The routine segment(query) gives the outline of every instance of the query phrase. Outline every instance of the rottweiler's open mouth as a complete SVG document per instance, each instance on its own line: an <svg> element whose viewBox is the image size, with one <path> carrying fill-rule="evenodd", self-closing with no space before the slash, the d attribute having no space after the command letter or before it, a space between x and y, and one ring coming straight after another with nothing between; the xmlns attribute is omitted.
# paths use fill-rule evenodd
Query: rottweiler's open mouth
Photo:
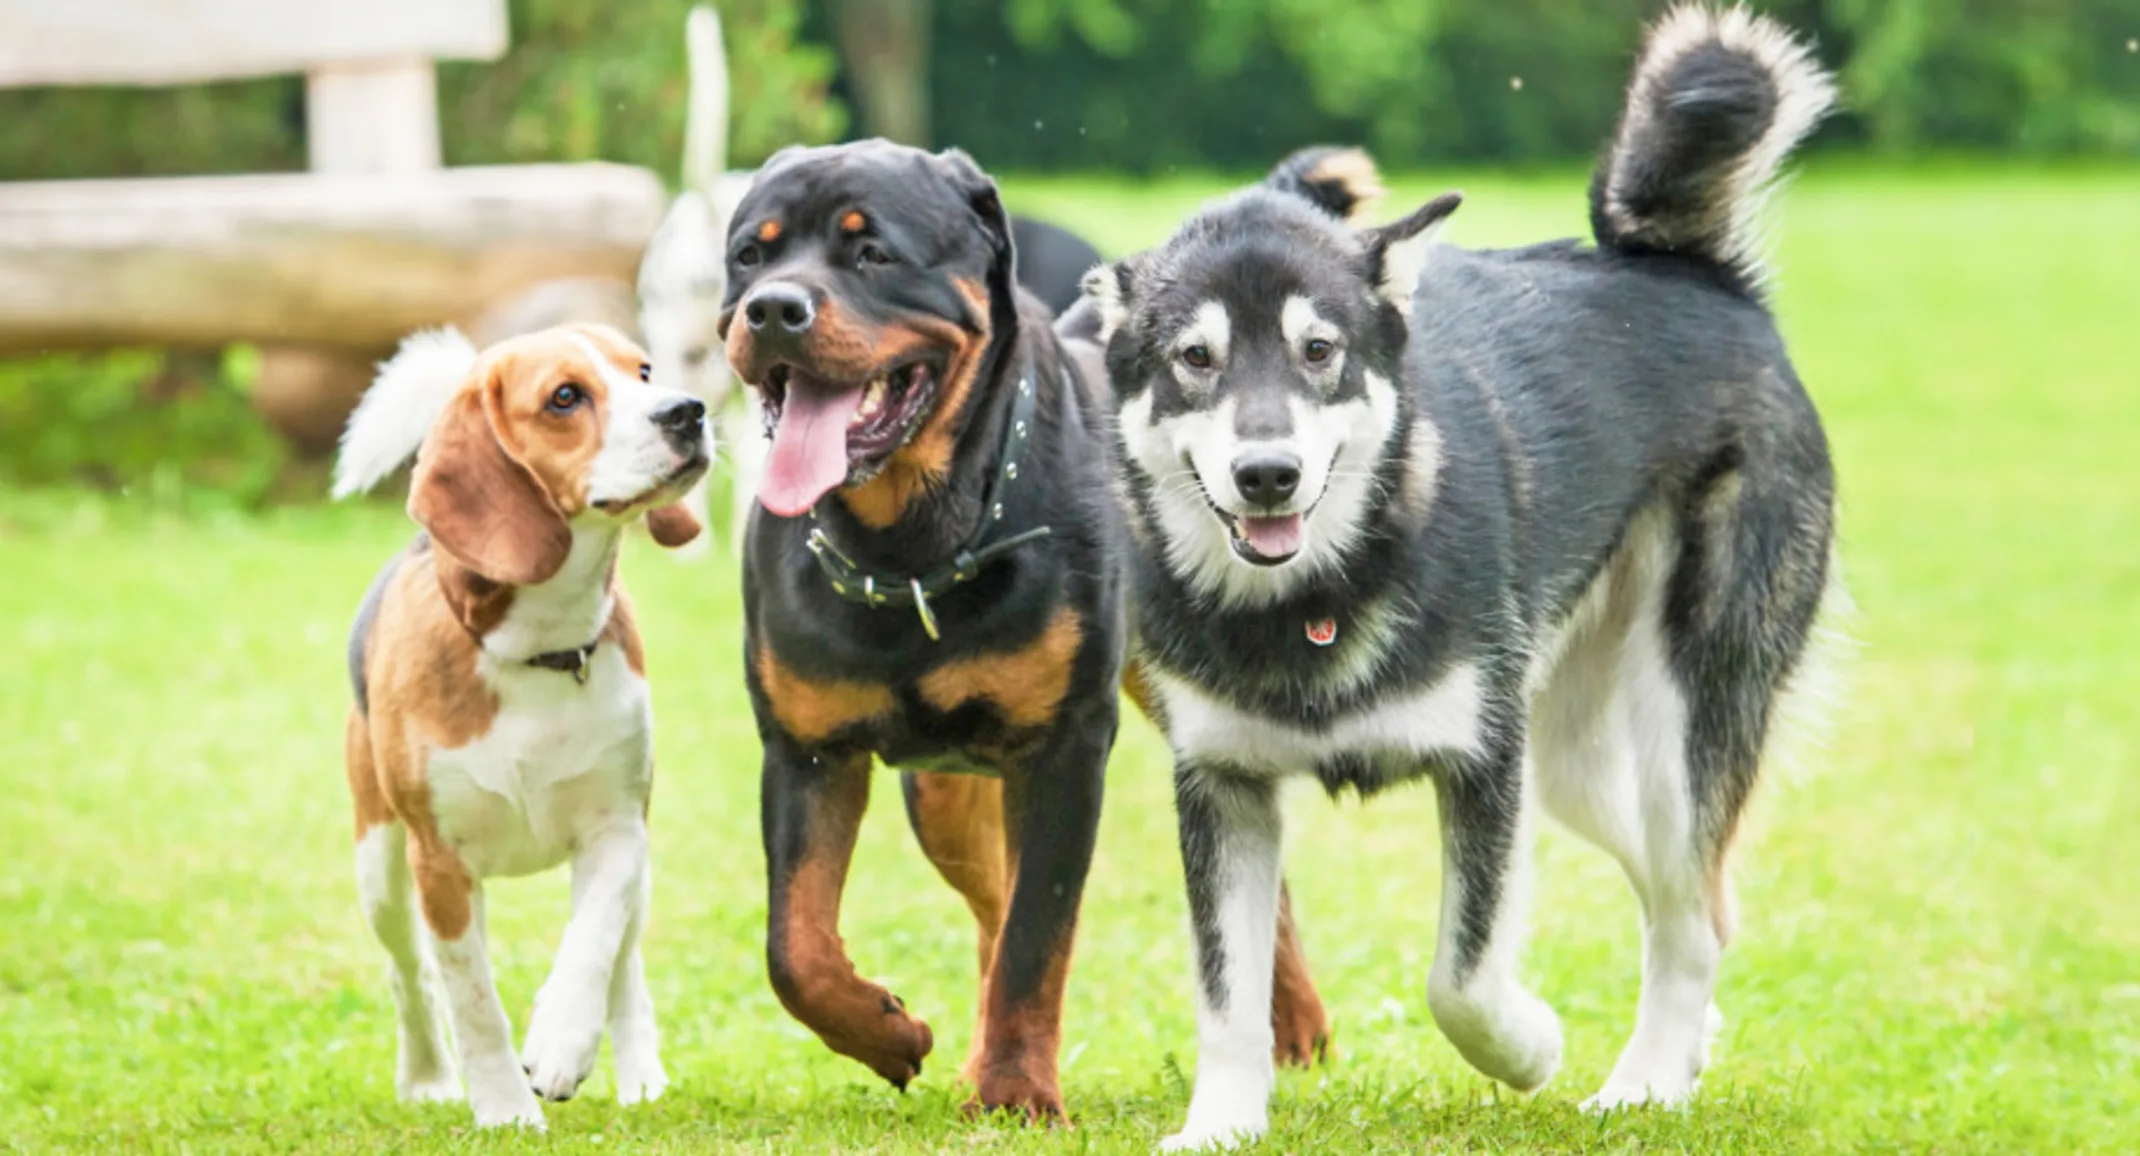
<svg viewBox="0 0 2140 1156"><path fill-rule="evenodd" d="M902 362L862 382L839 382L820 377L785 362L768 369L761 388L772 444L758 490L761 503L773 514L792 517L808 512L831 489L873 476L887 458L914 435L935 399L941 374L932 358Z"/></svg>

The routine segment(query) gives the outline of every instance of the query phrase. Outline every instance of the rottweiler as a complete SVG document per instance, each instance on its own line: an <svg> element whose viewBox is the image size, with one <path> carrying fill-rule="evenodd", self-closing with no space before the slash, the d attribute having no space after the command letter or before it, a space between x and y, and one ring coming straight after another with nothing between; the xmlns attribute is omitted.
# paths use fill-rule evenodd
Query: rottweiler
<svg viewBox="0 0 2140 1156"><path fill-rule="evenodd" d="M871 142L779 152L760 171L732 218L722 327L734 371L761 395L771 441L745 548L746 678L763 746L762 823L769 884L768 975L783 1005L831 1046L904 1089L932 1048L931 1029L888 990L857 975L837 932L840 898L869 790L873 756L901 770L906 815L925 853L978 921L982 987L976 1031L961 1075L976 1089L969 1107L1057 1120L1063 1112L1057 1069L1061 1011L1080 900L1093 852L1127 642L1125 515L1117 499L1104 375L1089 344L1074 358L1052 330L1049 308L1018 283L1014 234L994 184L966 155ZM1327 1032L1304 973L1275 998L1310 1001L1312 1027L1280 1036L1303 1060Z"/></svg>

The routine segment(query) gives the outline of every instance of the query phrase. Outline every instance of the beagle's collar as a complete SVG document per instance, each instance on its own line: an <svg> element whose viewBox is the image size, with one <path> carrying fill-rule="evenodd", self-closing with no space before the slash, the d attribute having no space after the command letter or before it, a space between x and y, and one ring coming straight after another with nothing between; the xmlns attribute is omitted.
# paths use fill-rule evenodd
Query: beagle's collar
<svg viewBox="0 0 2140 1156"><path fill-rule="evenodd" d="M525 666L558 671L570 674L577 684L585 685L590 674L591 658L599 643L599 638L580 647L540 653L525 660Z"/></svg>
<svg viewBox="0 0 2140 1156"><path fill-rule="evenodd" d="M1020 462L1031 437L1037 403L1030 357L1021 356L1018 382L999 458L983 500L983 516L975 529L944 564L920 575L884 575L864 570L839 551L822 528L813 526L806 543L835 594L846 600L872 606L914 606L929 640L940 641L939 625L928 599L981 574L987 567L1024 546L1052 536L1052 526L1041 525L988 542L1005 516L1004 495L1020 477Z"/></svg>

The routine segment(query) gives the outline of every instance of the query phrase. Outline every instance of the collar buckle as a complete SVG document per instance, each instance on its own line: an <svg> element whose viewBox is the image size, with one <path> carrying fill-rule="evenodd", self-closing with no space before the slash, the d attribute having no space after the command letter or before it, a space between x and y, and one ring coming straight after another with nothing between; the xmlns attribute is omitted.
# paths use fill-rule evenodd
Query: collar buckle
<svg viewBox="0 0 2140 1156"><path fill-rule="evenodd" d="M525 666L558 671L570 675L578 686L586 686L591 676L591 658L599 643L599 637L596 641L574 649L541 653L526 659Z"/></svg>

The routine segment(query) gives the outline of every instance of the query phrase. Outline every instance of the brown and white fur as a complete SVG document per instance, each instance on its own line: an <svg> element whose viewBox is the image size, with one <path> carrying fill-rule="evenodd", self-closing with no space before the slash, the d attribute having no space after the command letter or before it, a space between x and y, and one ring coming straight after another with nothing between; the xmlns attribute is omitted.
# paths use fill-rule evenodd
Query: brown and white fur
<svg viewBox="0 0 2140 1156"><path fill-rule="evenodd" d="M357 884L365 915L388 954L399 1028L396 1092L407 1101L459 1099L454 1051L478 1125L544 1126L537 1099L566 1100L592 1071L605 1025L612 1036L619 1101L652 1100L667 1085L637 942L648 908L652 720L639 636L615 564L625 527L644 518L658 543L681 546L700 528L676 503L707 467L702 402L646 383L646 355L613 328L575 325L511 339L481 353L452 330L415 334L385 366L349 423L337 468L336 496L367 490L417 452L407 509L425 531L382 570L359 611L348 653L355 698L346 729L347 772L355 810ZM543 871L570 860L574 910L518 1057L486 953L484 879Z"/></svg>

